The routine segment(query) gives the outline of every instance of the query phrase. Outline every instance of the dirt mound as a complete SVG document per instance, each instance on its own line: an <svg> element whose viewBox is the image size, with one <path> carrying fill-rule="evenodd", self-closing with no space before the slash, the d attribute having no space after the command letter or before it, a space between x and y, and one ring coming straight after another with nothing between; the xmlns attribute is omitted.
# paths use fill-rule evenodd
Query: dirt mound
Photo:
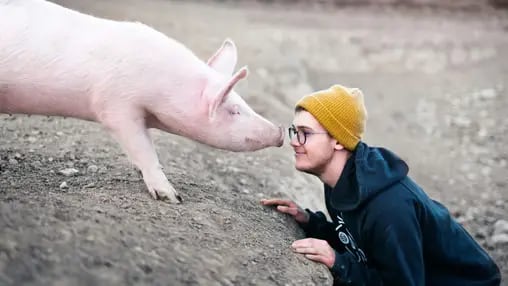
<svg viewBox="0 0 508 286"><path fill-rule="evenodd" d="M79 147L54 152L28 152L23 148L1 149L2 159L0 166L2 182L0 208L0 225L2 232L0 243L0 285L250 285L321 285L329 283L330 277L325 268L309 263L291 252L289 246L293 239L304 236L292 221L260 206L257 202L259 197L248 190L274 187L275 182L265 182L262 177L246 172L247 164L259 163L258 159L245 158L245 165L231 164L232 156L196 147L182 150L182 146L163 144L165 152L171 154L171 165L182 166L172 171L171 181L177 185L185 201L183 205L171 205L152 200L147 194L141 176L126 164L116 164L115 160L105 161ZM226 174L237 178L239 182L227 185L222 182ZM39 132L40 137L50 134Z"/></svg>

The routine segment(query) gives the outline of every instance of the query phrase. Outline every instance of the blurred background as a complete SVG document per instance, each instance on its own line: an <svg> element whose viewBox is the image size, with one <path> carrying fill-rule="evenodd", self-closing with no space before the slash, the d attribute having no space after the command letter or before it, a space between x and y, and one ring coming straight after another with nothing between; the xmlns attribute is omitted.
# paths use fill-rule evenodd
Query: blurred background
<svg viewBox="0 0 508 286"><path fill-rule="evenodd" d="M238 67L248 65L251 74L235 88L252 108L269 119L287 126L291 124L294 104L302 95L337 83L363 90L369 115L365 140L370 145L388 147L408 162L411 176L435 199L443 203L495 259L506 278L508 274L508 123L508 19L507 0L328 0L199 1L133 0L88 1L59 0L54 2L88 14L118 20L140 21L183 43L205 62L227 37L236 43L239 55ZM285 252L274 253L268 248L296 233L285 228L289 222L257 206L257 199L269 196L289 197L311 210L324 209L321 186L317 179L294 171L292 150L288 144L280 149L267 149L251 154L235 154L214 150L185 139L155 131L153 135L166 173L188 202L186 206L166 207L150 200L139 177L130 167L118 147L95 125L74 120L2 115L0 119L0 196L1 226L9 230L0 235L0 269L4 269L0 281L55 285L84 282L113 285L148 283L178 285L193 281L199 285L261 284L286 285L321 285L326 278L292 280L290 270L299 260L264 277L259 264L241 264L245 260L274 266ZM195 246L181 251L189 257L200 251L200 237L216 237L215 245L234 236L232 243L210 253L218 258L216 264L197 264L193 270L183 270L167 261L168 257L158 253L164 263L150 268L131 266L125 260L140 261L140 257L128 254L132 244L108 254L108 248L121 244L116 237L153 240L154 230L132 223L127 217L135 213L139 222L171 217L172 222L154 226L160 228L201 219L201 229L172 226L172 233L198 234ZM71 238L60 251L51 240L51 231L66 230ZM71 165L81 171L81 176L68 178L58 175L58 170ZM244 242L253 240L244 232L253 228L264 234L253 248ZM172 284L157 274L165 267L178 269ZM195 215L203 210L218 210L219 222ZM67 213L67 222L40 219L63 210ZM110 233L108 223L132 230L129 234ZM101 257L98 271L85 262L91 257ZM171 240L150 243L163 248L177 243ZM81 222L73 217L78 213L93 213ZM92 238L79 235L85 223ZM57 257L50 268L42 257ZM137 203L127 208L119 207L136 197ZM262 249L246 258L245 249ZM143 269L136 279L125 273ZM72 267L86 270L87 276L75 273ZM33 230L29 233L13 225L23 225ZM62 191L61 184L64 179L71 188ZM77 261L66 256L70 253L79 253ZM199 265L215 274L203 274ZM46 254L33 255L33 247ZM26 274L14 271L15 267L25 269ZM144 256L145 265L155 257ZM228 225L222 218L230 218L234 223ZM103 172L90 171L91 164ZM37 242L40 236L48 238L46 242ZM38 212L26 212L27 205ZM221 275L220 269L233 271ZM83 221L101 221L91 225ZM116 213L116 218L106 215Z"/></svg>

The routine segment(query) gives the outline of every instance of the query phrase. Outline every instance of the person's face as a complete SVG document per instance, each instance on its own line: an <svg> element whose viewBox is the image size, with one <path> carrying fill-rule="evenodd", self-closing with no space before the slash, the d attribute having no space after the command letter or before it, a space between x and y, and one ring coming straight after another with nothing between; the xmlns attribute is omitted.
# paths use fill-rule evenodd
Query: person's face
<svg viewBox="0 0 508 286"><path fill-rule="evenodd" d="M304 110L296 112L293 122L294 127L299 133L298 137L295 132L290 132L292 136L290 143L294 150L295 154L295 168L300 171L316 175L318 176L323 173L326 168L331 161L334 153L337 141L329 135L322 125L308 112ZM301 137L305 135L305 139Z"/></svg>

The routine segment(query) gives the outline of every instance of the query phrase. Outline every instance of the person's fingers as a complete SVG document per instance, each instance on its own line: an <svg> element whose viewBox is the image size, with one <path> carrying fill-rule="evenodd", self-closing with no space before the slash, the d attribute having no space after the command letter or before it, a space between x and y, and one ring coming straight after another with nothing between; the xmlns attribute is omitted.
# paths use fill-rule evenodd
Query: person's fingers
<svg viewBox="0 0 508 286"><path fill-rule="evenodd" d="M304 254L310 254L317 255L319 254L318 250L312 247L300 247L298 248L294 248L294 252Z"/></svg>
<svg viewBox="0 0 508 286"><path fill-rule="evenodd" d="M324 260L322 256L321 255L311 254L305 254L305 257L313 261L320 262L320 263L324 263Z"/></svg>
<svg viewBox="0 0 508 286"><path fill-rule="evenodd" d="M261 202L264 205L284 205L288 206L291 205L292 202L288 200L280 199L262 199Z"/></svg>
<svg viewBox="0 0 508 286"><path fill-rule="evenodd" d="M289 214L293 216L295 216L298 212L299 211L295 208L290 207L281 205L279 205L278 207L277 205L277 210L281 212Z"/></svg>
<svg viewBox="0 0 508 286"><path fill-rule="evenodd" d="M305 248L312 247L313 240L317 240L313 238L304 238L306 239L302 239L294 241L291 246L294 248Z"/></svg>

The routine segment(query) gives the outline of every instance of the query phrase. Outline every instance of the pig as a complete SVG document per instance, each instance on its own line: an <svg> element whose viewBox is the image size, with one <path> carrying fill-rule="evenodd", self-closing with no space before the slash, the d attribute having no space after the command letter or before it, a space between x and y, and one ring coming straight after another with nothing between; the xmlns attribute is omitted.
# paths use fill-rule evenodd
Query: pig
<svg viewBox="0 0 508 286"><path fill-rule="evenodd" d="M235 72L237 61L237 50L233 41L227 38L213 55L205 63L184 45L149 26L140 22L118 21L96 17L43 0L0 0L0 106L0 113L70 117L100 123L104 128L118 143L129 159L140 171L149 193L153 198L175 203L181 202L181 198L164 173L148 131L153 128L184 137L215 148L239 152L249 152L283 145L285 130L255 112L234 90L237 83L249 75L246 65Z"/></svg>

